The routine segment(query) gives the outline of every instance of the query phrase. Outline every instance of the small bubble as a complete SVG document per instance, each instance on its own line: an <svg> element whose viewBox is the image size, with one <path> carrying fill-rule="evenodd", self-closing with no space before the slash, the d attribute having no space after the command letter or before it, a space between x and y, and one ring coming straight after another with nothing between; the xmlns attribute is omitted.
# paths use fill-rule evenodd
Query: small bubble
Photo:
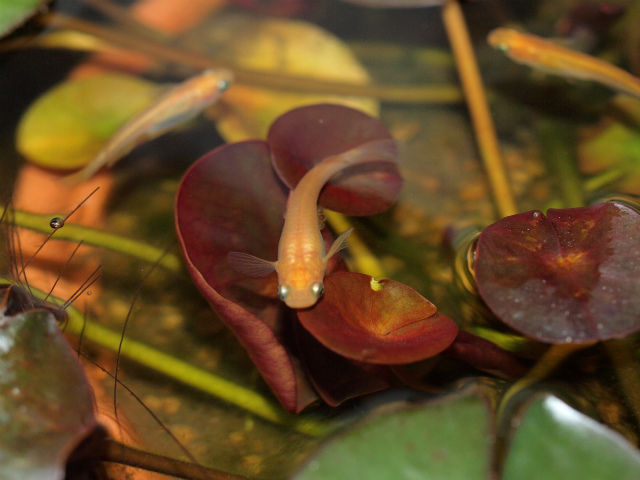
<svg viewBox="0 0 640 480"><path fill-rule="evenodd" d="M90 296L91 294L92 296L92 291L90 290L89 289L86 293L86 295Z"/></svg>
<svg viewBox="0 0 640 480"><path fill-rule="evenodd" d="M49 224L52 229L56 229L56 230L64 226L64 219L60 217L55 217L51 219Z"/></svg>
<svg viewBox="0 0 640 480"><path fill-rule="evenodd" d="M536 218L540 217L540 212L538 211L534 211L532 215L534 217L532 218Z"/></svg>

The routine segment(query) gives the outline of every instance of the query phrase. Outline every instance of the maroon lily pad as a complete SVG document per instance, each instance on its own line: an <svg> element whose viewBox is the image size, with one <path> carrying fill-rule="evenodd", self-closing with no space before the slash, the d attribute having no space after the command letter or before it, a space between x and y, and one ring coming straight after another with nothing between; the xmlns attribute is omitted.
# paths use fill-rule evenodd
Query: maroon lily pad
<svg viewBox="0 0 640 480"><path fill-rule="evenodd" d="M438 354L452 343L458 331L454 322L438 312L435 306L410 287L392 280L383 280L375 284L370 276L349 272L338 272L325 277L325 294L314 308L298 311L298 317L304 327L318 340L328 348L341 355L362 362L388 365L415 362Z"/></svg>
<svg viewBox="0 0 640 480"><path fill-rule="evenodd" d="M284 310L281 301L274 298L276 287L275 275L260 279L249 278L233 270L227 261L227 254L231 251L247 252L270 259L274 259L283 219L287 189L280 183L271 166L268 145L262 141L247 141L221 147L200 158L184 175L176 197L175 214L176 229L184 258L195 284L221 318L236 335L283 406L290 411L300 411L313 397L309 395L309 386L305 384L281 338Z"/></svg>
<svg viewBox="0 0 640 480"><path fill-rule="evenodd" d="M626 205L614 201L586 207L567 209L550 209L546 216L536 210L507 217L486 228L479 237L475 253L474 269L479 293L492 311L506 324L532 338L549 343L579 343L625 336L640 329L640 214Z"/></svg>
<svg viewBox="0 0 640 480"><path fill-rule="evenodd" d="M294 187L307 171L323 159L375 140L392 139L391 135L382 122L360 111L344 106L329 104L319 104L295 109L284 114L274 121L268 133L268 140L273 156L273 164L280 177L290 188ZM349 215L371 215L388 209L396 200L403 182L396 165L390 162L377 162L372 157L372 163L361 164L346 169L329 182L320 195L319 205Z"/></svg>

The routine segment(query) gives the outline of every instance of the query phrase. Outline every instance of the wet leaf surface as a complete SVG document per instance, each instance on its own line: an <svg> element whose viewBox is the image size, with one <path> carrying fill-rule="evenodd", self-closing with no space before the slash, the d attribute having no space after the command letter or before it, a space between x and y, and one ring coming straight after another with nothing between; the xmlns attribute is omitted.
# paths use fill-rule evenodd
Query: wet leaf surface
<svg viewBox="0 0 640 480"><path fill-rule="evenodd" d="M0 478L8 480L23 480L27 478L63 479L67 457L77 445L96 425L93 410L93 398L82 369L74 353L60 332L55 317L48 310L33 310L10 314L16 305L6 295L0 318L0 426ZM4 294L11 296L11 289L5 289Z"/></svg>
<svg viewBox="0 0 640 480"><path fill-rule="evenodd" d="M29 18L37 13L38 9L49 3L49 0L0 0L0 37L5 36L19 26Z"/></svg>
<svg viewBox="0 0 640 480"><path fill-rule="evenodd" d="M292 189L307 171L326 157L346 151L370 141L392 139L391 134L382 122L359 111L348 107L331 104L321 104L294 109L279 117L270 127L267 140L271 148L274 167L281 178ZM396 200L402 185L402 179L396 165L389 162L374 162L352 167L341 173L325 187L320 197L319 205L349 215L369 215L387 210Z"/></svg>
<svg viewBox="0 0 640 480"><path fill-rule="evenodd" d="M134 76L116 73L105 73L96 76L65 81L46 92L33 103L23 115L18 126L16 137L16 149L30 161L40 166L58 169L73 169L87 164L97 153L111 136L134 115L150 105L159 92L159 86Z"/></svg>
<svg viewBox="0 0 640 480"><path fill-rule="evenodd" d="M330 349L346 357L363 362L389 365L414 362L436 355L449 346L457 334L457 326L449 318L437 312L436 307L410 287L392 280L381 280L373 285L371 276L349 272L339 272L325 277L325 294L313 309L299 310L298 317L303 325L313 336Z"/></svg>
<svg viewBox="0 0 640 480"><path fill-rule="evenodd" d="M545 342L556 343L586 342L624 336L639 329L640 287L640 215L629 207L617 202L609 202L586 207L571 209L549 209L546 216L537 210L504 218L485 229L478 239L474 268L479 292L492 311L504 322L528 336Z"/></svg>
<svg viewBox="0 0 640 480"><path fill-rule="evenodd" d="M588 478L599 479L612 478L628 480L637 479L640 475L640 453L621 436L570 406L555 396L547 394L534 397L527 406L518 423L518 427L513 435L504 468L502 479L507 480L517 480L527 478L543 478L551 480L558 480Z"/></svg>

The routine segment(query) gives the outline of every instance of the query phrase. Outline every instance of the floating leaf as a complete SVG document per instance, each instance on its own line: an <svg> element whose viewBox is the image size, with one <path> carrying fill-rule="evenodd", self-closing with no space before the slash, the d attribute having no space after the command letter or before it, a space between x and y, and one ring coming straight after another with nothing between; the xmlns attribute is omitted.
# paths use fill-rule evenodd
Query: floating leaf
<svg viewBox="0 0 640 480"><path fill-rule="evenodd" d="M24 22L30 17L36 14L41 7L50 2L48 0L0 0L0 37L5 36Z"/></svg>
<svg viewBox="0 0 640 480"><path fill-rule="evenodd" d="M127 120L150 104L159 92L159 87L153 83L128 75L112 73L108 73L86 78L68 80L51 89L35 101L24 114L18 127L16 141L18 151L30 161L44 167L59 169L73 169L84 165L94 158L103 145Z"/></svg>
<svg viewBox="0 0 640 480"><path fill-rule="evenodd" d="M203 50L228 63L233 67L311 78L315 80L327 80L366 84L369 80L368 74L348 48L336 37L316 25L297 20L259 17L235 13L225 13L214 17L213 21L188 34L183 41L192 48ZM324 94L313 94L296 92L288 88L273 90L243 84L243 77L238 73L238 84L233 85L225 95L221 114L216 118L218 127L223 137L228 141L237 141L252 138L264 138L272 121L284 112L299 106L325 102L339 103L357 108L372 115L378 115L378 104L375 100ZM259 74L252 77L252 85L260 84Z"/></svg>
<svg viewBox="0 0 640 480"><path fill-rule="evenodd" d="M274 165L281 179L292 189L305 173L324 158L375 140L392 139L391 135L382 122L359 111L345 106L326 104L320 104L294 109L276 119L269 130L268 141L272 151ZM321 206L350 215L368 215L387 210L396 200L402 185L402 180L396 165L390 162L382 163L379 162L355 166L346 170L324 188L319 201Z"/></svg>
<svg viewBox="0 0 640 480"><path fill-rule="evenodd" d="M577 150L580 169L583 173L590 175L602 173L608 170L612 170L619 173L614 176L616 190L625 193L640 194L640 129L640 100L624 95L619 95L614 99L608 113L598 125L588 129L584 129Z"/></svg>
<svg viewBox="0 0 640 480"><path fill-rule="evenodd" d="M0 476L3 480L48 479L63 479L67 457L80 441L97 425L93 412L93 398L82 369L74 353L60 332L55 318L48 310L33 310L11 314L16 305L10 297L15 287L4 288L5 297L0 321Z"/></svg>
<svg viewBox="0 0 640 480"><path fill-rule="evenodd" d="M603 479L634 480L640 477L640 453L619 434L610 430L586 416L552 395L543 395L530 402L523 415L517 422L518 427L514 434L503 471L502 480L517 480L529 478L543 478L549 480L560 480L590 478L595 479Z"/></svg>
<svg viewBox="0 0 640 480"><path fill-rule="evenodd" d="M435 306L410 287L392 280L375 281L367 275L349 272L338 272L325 277L325 294L314 308L298 311L298 317L305 328L326 347L346 357L363 362L389 365L414 362L436 355L449 346L457 334L457 326L447 317L438 313Z"/></svg>
<svg viewBox="0 0 640 480"><path fill-rule="evenodd" d="M486 401L475 394L462 397L454 396L422 406L382 412L369 418L354 428L343 433L324 446L292 479L297 480L337 480L357 478L407 480L413 479L482 480L489 478L491 449L493 444L492 429Z"/></svg>
<svg viewBox="0 0 640 480"><path fill-rule="evenodd" d="M640 215L634 210L618 202L608 202L587 207L568 209L550 209L546 216L536 210L507 217L486 228L479 237L476 250L474 267L478 289L485 302L502 321L528 336L541 341L553 343L586 342L624 336L640 329L640 295Z"/></svg>

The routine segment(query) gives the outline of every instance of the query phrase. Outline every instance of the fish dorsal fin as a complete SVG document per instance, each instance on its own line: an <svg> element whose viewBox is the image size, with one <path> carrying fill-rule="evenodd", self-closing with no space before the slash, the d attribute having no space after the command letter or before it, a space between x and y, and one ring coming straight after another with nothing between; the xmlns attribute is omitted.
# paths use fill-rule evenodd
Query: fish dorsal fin
<svg viewBox="0 0 640 480"><path fill-rule="evenodd" d="M347 244L347 240L353 229L351 228L344 232L336 238L325 256L325 260L328 261L330 258L341 250L345 248Z"/></svg>
<svg viewBox="0 0 640 480"><path fill-rule="evenodd" d="M264 277L275 271L277 262L270 261L262 259L247 253L242 252L232 251L227 254L227 261L234 270L245 275L252 277Z"/></svg>

